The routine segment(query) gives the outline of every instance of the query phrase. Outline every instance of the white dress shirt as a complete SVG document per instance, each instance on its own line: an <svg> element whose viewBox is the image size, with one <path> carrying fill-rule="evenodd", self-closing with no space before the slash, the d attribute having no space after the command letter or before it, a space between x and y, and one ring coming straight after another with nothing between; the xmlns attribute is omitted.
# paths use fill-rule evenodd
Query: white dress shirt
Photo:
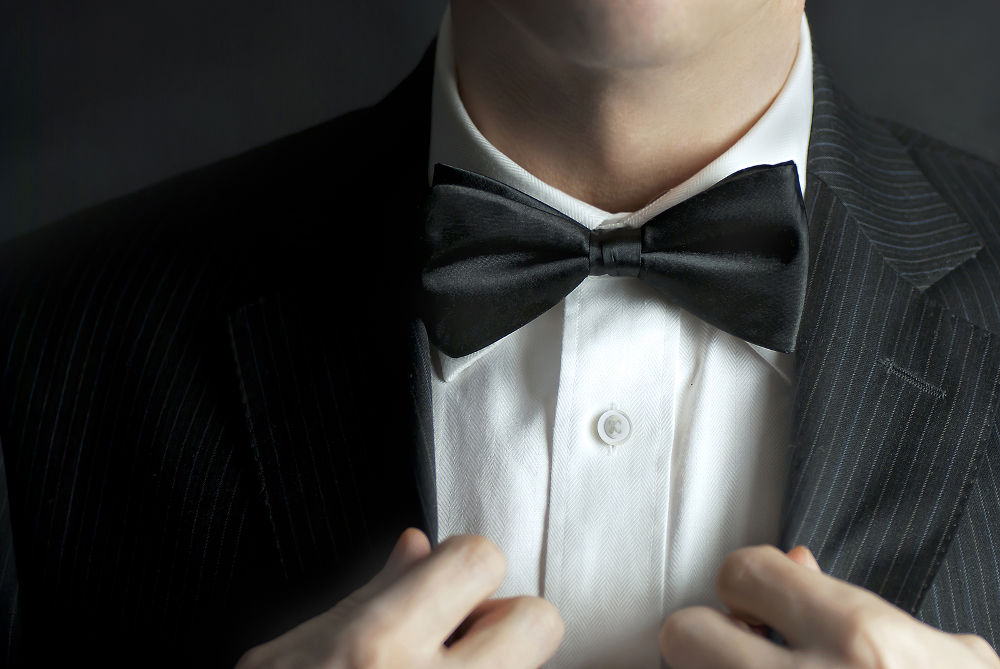
<svg viewBox="0 0 1000 669"><path fill-rule="evenodd" d="M667 613L695 603L717 604L713 579L727 553L744 545L775 542L789 453L792 396L790 378L792 357L748 344L692 316L636 278L595 276L585 278L557 307L482 351L454 360L432 348L432 398L439 540L458 533L485 534L505 552L509 569L497 596L540 595L554 603L567 625L563 644L547 667L660 667L656 635ZM637 226L743 167L794 160L803 188L812 110L812 59L809 29L803 16L798 56L783 90L756 125L726 153L685 182L635 212L607 213L540 181L494 147L473 124L457 93L450 16L446 11L437 42L429 168L439 161L484 174L514 187L568 215L590 229Z"/></svg>

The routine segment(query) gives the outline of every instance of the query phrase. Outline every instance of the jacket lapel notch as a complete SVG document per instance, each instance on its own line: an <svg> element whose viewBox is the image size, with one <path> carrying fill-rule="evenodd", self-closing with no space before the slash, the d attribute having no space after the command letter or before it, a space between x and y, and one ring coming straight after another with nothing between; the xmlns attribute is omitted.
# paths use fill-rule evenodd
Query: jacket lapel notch
<svg viewBox="0 0 1000 669"><path fill-rule="evenodd" d="M857 112L846 98L834 88L827 70L817 59L814 69L814 114L807 169L810 175L823 181L835 191L877 251L908 283L923 291L980 250L984 243L978 232L953 209L911 156L905 143L885 125Z"/></svg>

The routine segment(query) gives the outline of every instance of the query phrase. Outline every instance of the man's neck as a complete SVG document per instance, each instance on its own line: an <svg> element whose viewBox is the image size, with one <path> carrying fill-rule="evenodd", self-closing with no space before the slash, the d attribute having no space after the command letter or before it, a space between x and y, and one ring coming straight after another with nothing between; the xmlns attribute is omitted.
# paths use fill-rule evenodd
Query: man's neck
<svg viewBox="0 0 1000 669"><path fill-rule="evenodd" d="M484 2L455 2L452 8L457 79L462 100L473 122L494 146L541 180L585 202L610 212L637 210L667 190L685 181L727 150L757 122L781 90L794 61L798 44L802 7L790 2L765 3L745 24L718 39L712 47L652 66L608 67L575 61L546 46Z"/></svg>

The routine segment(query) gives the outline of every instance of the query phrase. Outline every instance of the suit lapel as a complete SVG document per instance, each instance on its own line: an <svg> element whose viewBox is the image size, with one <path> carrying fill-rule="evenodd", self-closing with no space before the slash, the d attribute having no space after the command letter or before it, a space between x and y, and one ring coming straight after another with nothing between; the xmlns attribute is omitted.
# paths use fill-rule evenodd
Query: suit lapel
<svg viewBox="0 0 1000 669"><path fill-rule="evenodd" d="M782 521L781 546L809 545L826 571L869 588L908 611L915 612L947 548L977 470L993 418L1000 358L994 334L956 316L926 297L923 291L983 246L975 231L953 211L918 169L899 140L883 126L859 115L833 91L823 66L816 65L813 131L809 151L807 207L810 221L810 277L796 364L795 445Z"/></svg>
<svg viewBox="0 0 1000 669"><path fill-rule="evenodd" d="M416 71L378 106L337 120L331 137L321 137L323 149L305 141L307 150L322 157L315 181L304 195L289 193L289 199L305 198L283 224L281 240L259 251L279 287L253 297L228 312L228 329L240 385L252 452L285 579L302 582L331 573L359 585L383 561L397 535L409 525L434 534L436 521L430 427L429 378L426 334L414 311L413 241L425 187L433 45Z"/></svg>

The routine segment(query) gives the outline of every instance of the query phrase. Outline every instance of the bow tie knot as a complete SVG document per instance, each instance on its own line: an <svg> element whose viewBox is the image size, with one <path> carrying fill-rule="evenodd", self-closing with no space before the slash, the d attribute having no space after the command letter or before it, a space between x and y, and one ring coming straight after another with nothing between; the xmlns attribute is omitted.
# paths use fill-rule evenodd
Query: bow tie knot
<svg viewBox="0 0 1000 669"><path fill-rule="evenodd" d="M524 193L482 175L438 164L430 191L424 229L423 316L431 341L450 358L468 355L508 335L555 306L588 276L636 277L653 286L672 304L731 334L767 348L790 353L794 348L805 297L807 266L807 224L796 168L790 161L781 165L752 167L733 174L707 190L659 214L639 228L589 230L575 220Z"/></svg>
<svg viewBox="0 0 1000 669"><path fill-rule="evenodd" d="M641 230L637 228L622 228L618 229L599 229L590 231L589 276L603 275L639 277L642 245L641 240Z"/></svg>

